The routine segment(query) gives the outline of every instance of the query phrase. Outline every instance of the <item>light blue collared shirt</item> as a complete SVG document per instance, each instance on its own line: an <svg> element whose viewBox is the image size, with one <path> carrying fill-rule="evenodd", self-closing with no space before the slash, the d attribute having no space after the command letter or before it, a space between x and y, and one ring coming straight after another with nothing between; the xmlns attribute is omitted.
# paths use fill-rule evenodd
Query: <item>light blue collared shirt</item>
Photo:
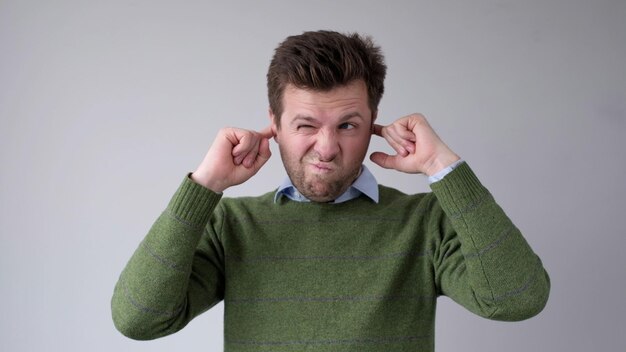
<svg viewBox="0 0 626 352"><path fill-rule="evenodd" d="M373 202L378 203L379 197L378 188L378 184L375 178L365 165L362 165L361 173L351 186L341 195L336 199L329 203L340 203L357 198L362 194L370 198ZM283 195L294 201L305 202L311 201L308 199L299 192L288 177L286 178L276 191L274 199L275 202Z"/></svg>
<svg viewBox="0 0 626 352"><path fill-rule="evenodd" d="M339 197L329 203L342 203L357 198L362 194L366 196L376 203L379 201L378 184L374 176L364 164L362 168L360 175L350 187ZM287 176L275 193L274 203L283 195L294 201L303 202L311 202L299 192ZM459 165L465 161L459 160L434 175L428 177L429 183L434 183L442 179Z"/></svg>

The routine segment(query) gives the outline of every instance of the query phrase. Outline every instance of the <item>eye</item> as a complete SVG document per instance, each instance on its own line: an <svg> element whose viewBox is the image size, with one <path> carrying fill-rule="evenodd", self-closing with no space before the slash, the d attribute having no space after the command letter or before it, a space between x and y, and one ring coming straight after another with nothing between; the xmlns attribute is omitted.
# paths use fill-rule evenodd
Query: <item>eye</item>
<svg viewBox="0 0 626 352"><path fill-rule="evenodd" d="M298 125L297 128L297 130L304 129L310 129L314 127L311 125Z"/></svg>
<svg viewBox="0 0 626 352"><path fill-rule="evenodd" d="M344 129L348 130L356 128L356 126L354 124L350 123L343 123L339 125L339 129Z"/></svg>

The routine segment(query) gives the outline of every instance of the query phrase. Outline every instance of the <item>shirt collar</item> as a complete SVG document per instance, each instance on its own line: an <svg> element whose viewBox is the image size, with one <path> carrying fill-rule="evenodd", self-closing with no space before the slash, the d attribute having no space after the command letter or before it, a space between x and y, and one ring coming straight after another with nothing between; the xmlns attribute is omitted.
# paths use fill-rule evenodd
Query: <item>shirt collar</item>
<svg viewBox="0 0 626 352"><path fill-rule="evenodd" d="M365 165L362 165L361 173L351 186L341 195L330 203L342 203L356 198L362 194L366 196L376 203L379 201L378 184L374 176ZM309 202L310 200L303 196L296 188L287 176L275 192L274 202L277 202L281 196L285 196L292 200L300 202Z"/></svg>

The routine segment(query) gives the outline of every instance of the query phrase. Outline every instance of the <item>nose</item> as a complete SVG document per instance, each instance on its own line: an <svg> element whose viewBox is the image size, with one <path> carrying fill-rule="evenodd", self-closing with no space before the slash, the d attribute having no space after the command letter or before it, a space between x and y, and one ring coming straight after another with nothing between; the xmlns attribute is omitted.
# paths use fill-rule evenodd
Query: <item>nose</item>
<svg viewBox="0 0 626 352"><path fill-rule="evenodd" d="M327 162L334 160L340 150L339 141L335 132L326 130L320 130L317 137L314 149L320 161Z"/></svg>

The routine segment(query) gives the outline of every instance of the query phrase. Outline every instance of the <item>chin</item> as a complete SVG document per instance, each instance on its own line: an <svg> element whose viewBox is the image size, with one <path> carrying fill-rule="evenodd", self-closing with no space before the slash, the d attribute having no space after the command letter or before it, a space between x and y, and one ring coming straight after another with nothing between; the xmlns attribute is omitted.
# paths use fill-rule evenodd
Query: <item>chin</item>
<svg viewBox="0 0 626 352"><path fill-rule="evenodd" d="M332 201L337 198L345 191L344 187L334 187L325 185L321 187L317 187L314 185L310 185L310 187L306 187L307 194L302 193L307 198L312 201L319 202L327 202Z"/></svg>

